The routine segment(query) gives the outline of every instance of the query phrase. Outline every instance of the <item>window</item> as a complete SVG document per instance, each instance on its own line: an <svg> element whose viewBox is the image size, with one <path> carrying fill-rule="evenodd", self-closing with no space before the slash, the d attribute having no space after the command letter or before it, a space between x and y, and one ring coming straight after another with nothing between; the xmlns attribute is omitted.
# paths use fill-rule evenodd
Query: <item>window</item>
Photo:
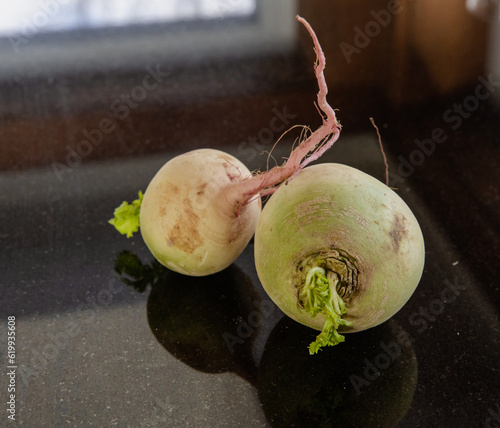
<svg viewBox="0 0 500 428"><path fill-rule="evenodd" d="M158 23L162 23L236 17L251 17L256 11L256 0L82 0L24 0L19 2L8 2L2 6L2 14L0 14L0 36L26 35L31 32L44 33L91 28L103 28L113 26L121 27L125 26Z"/></svg>
<svg viewBox="0 0 500 428"><path fill-rule="evenodd" d="M294 47L297 25L293 17L297 14L295 0L26 0L4 4L0 18L0 78L7 76L45 75L53 70L69 73L89 67L103 71L118 67L141 66L145 64L182 61L194 58L215 58L230 54L250 55L278 50L285 51Z"/></svg>

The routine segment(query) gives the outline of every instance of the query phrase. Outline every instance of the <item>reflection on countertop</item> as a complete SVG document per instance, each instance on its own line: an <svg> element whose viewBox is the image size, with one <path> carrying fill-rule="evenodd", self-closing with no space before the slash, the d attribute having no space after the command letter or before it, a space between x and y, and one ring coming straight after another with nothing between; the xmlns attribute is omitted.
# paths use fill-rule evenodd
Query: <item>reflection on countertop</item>
<svg viewBox="0 0 500 428"><path fill-rule="evenodd" d="M370 428L393 427L404 417L412 402L417 382L417 360L412 345L412 338L393 320L365 332L349 335L345 343L325 350L314 356L309 355L307 346L317 333L284 316L275 326L265 344L261 360L257 363L252 356L256 337L266 318L264 307L273 305L269 300L263 302L250 278L236 264L219 273L205 277L188 277L168 270L154 260L149 264L142 263L138 256L129 251L123 251L116 258L115 269L124 283L142 293L148 290L147 315L150 328L157 340L173 356L194 369L207 373L233 372L246 380L257 389L265 413L272 427L351 426Z"/></svg>
<svg viewBox="0 0 500 428"><path fill-rule="evenodd" d="M245 428L279 426L279 420L302 425L347 416L355 405L353 420L367 428L378 420L371 407L378 404L389 422L402 428L494 426L499 410L500 310L500 192L499 21L480 10L469 11L473 2L450 0L326 2L322 0L277 0L256 2L257 10L251 17L113 27L54 33L35 32L14 43L7 37L0 38L0 201L3 216L0 225L0 318L16 315L19 374L16 394L19 423L26 426L228 426ZM300 353L303 340L314 332L286 320L265 294L256 275L251 244L229 270L205 279L184 278L154 264L140 236L126 240L107 223L115 207L144 189L159 168L176 154L203 147L219 148L233 154L252 170L262 170L288 156L304 124L314 130L322 121L315 107L316 87L310 38L295 21L296 12L309 19L327 54L328 99L343 126L341 138L322 160L353 166L383 181L384 165L370 116L379 127L389 163L391 184L419 219L426 243L426 266L416 293L391 321L372 330L347 337L347 342L310 359ZM116 258L124 249L136 271L122 272L137 288L123 285L114 270ZM274 142L289 128L296 126L273 148ZM411 338L411 347L397 340L405 335ZM0 391L6 391L5 377L1 377Z"/></svg>

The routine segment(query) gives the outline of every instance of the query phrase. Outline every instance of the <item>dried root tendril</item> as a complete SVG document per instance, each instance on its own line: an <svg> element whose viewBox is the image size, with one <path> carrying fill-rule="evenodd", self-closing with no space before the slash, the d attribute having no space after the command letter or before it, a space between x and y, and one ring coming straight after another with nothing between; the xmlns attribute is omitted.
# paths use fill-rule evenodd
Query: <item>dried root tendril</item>
<svg viewBox="0 0 500 428"><path fill-rule="evenodd" d="M278 186L297 175L305 166L321 157L339 138L341 126L337 119L334 109L328 104L326 97L328 90L324 74L326 62L325 56L315 33L311 26L304 18L297 16L297 20L303 24L312 38L317 59L314 68L318 86L317 101L316 106L322 117L323 124L303 141L293 150L285 164L273 168L263 173L253 175L237 183L225 190L228 201L234 201L235 205L244 206L257 195L264 196L274 193Z"/></svg>

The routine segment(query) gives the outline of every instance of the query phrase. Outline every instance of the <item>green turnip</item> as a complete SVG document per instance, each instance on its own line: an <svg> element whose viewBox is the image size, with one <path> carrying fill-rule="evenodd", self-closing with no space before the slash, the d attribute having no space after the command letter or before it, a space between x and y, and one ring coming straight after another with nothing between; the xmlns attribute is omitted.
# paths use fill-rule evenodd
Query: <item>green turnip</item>
<svg viewBox="0 0 500 428"><path fill-rule="evenodd" d="M211 149L201 149L182 154L166 163L153 178L144 194L131 204L124 202L115 211L115 216L110 222L122 233L130 236L140 228L143 239L150 250L160 263L179 273L195 276L202 276L221 271L233 263L246 246L253 235L261 209L261 197L275 192L279 185L295 176L308 164L319 157L338 139L341 128L334 111L326 101L327 87L324 75L325 57L313 30L303 18L297 17L311 35L317 56L315 72L318 83L317 105L323 115L323 124L294 149L285 163L265 172L252 174L241 161L222 151Z"/></svg>
<svg viewBox="0 0 500 428"><path fill-rule="evenodd" d="M376 179L354 168L338 164L326 163L308 167L287 184L280 187L267 202L260 216L255 234L255 260L257 272L264 289L285 314L297 321L322 332L310 346L310 354L316 353L321 347L335 345L345 340L341 333L361 331L382 323L392 317L408 300L418 285L424 267L424 241L418 222L406 203L391 189Z"/></svg>

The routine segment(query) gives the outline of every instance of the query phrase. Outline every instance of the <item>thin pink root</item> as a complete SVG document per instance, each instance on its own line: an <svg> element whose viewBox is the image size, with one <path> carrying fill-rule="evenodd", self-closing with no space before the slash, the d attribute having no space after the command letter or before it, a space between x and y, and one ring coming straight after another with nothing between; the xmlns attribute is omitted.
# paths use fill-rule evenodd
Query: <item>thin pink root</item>
<svg viewBox="0 0 500 428"><path fill-rule="evenodd" d="M379 129L374 120L371 116L370 120L372 124L376 131L378 139L379 146L383 157L385 169L385 176L386 186L389 186L389 168L387 158L383 147L381 135Z"/></svg>
<svg viewBox="0 0 500 428"><path fill-rule="evenodd" d="M226 197L228 197L241 207L258 197L272 194L281 183L291 179L310 163L320 158L339 138L341 126L332 107L328 104L326 97L328 90L324 74L324 70L326 62L325 56L315 33L311 26L304 18L297 16L297 20L305 26L313 41L317 58L315 66L315 74L318 84L319 90L317 94L317 107L323 114L323 124L297 147L292 152L285 164L273 168L265 172L254 175L231 186L226 191Z"/></svg>

